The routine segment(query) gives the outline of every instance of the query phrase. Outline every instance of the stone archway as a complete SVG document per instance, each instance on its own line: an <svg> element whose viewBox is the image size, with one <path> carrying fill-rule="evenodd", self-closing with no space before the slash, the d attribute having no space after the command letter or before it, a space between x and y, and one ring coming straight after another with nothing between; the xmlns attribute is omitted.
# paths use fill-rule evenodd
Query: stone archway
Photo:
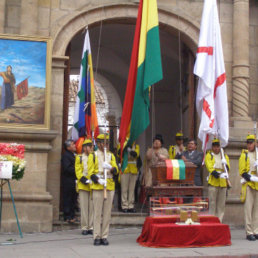
<svg viewBox="0 0 258 258"><path fill-rule="evenodd" d="M51 34L53 38L53 56L64 56L66 48L70 41L79 31L84 29L86 25L88 25L108 20L126 18L137 18L138 5L128 4L121 4L117 5L109 5L105 6L82 11L79 13L66 17L53 27ZM179 10L180 13L176 13L167 11L159 8L159 21L167 28L171 27L182 32L182 41L184 41L193 52L196 47L198 42L199 30L199 24L193 22L194 18L193 18L188 15L184 14L183 10Z"/></svg>
<svg viewBox="0 0 258 258"><path fill-rule="evenodd" d="M63 98L64 77L65 61L69 58L65 56L66 49L69 43L78 32L84 29L87 24L91 25L105 21L124 19L136 19L138 9L138 5L132 4L121 4L117 5L109 5L81 11L59 20L52 28L51 33L53 40L53 52L52 75L51 109L51 128L57 131L58 135L53 142L53 148L49 154L48 165L48 174L47 181L48 190L53 197L54 219L58 219L59 214L60 182L60 162L62 135ZM180 14L171 12L165 10L159 9L159 19L162 29L170 33L181 32L181 40L189 47L192 52L195 52L198 40L199 31L198 24L191 21L195 20L185 14L181 9Z"/></svg>

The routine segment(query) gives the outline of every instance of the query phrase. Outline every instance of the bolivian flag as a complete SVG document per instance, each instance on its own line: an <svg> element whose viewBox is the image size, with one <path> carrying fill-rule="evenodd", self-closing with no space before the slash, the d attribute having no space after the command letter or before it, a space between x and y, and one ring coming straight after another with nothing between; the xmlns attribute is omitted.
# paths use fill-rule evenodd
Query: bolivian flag
<svg viewBox="0 0 258 258"><path fill-rule="evenodd" d="M167 172L166 178L169 180L185 180L185 164L183 160L171 159L169 159L164 162L166 162Z"/></svg>
<svg viewBox="0 0 258 258"><path fill-rule="evenodd" d="M125 98L121 120L119 140L121 148L122 170L123 172L127 165L128 154L125 148L127 146L131 146L138 137L148 126L150 122L149 119L149 87L163 78L162 69L160 47L157 5L157 0L141 0L139 4L138 15L137 19L132 53Z"/></svg>
<svg viewBox="0 0 258 258"><path fill-rule="evenodd" d="M92 61L90 40L89 35L89 31L87 30L85 37L82 55L82 59L80 69L80 75L78 88L78 92L76 100L75 108L74 121L74 125L72 129L72 139L76 140L80 137L87 135L89 137L91 137L93 132L97 135L98 133L98 123L96 109L95 92L93 70L93 66Z"/></svg>

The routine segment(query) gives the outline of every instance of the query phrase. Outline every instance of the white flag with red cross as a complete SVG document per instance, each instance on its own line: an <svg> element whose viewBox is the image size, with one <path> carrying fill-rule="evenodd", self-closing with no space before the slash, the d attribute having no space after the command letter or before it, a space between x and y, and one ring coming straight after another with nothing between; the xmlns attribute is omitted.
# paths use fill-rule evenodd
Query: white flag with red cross
<svg viewBox="0 0 258 258"><path fill-rule="evenodd" d="M196 105L200 120L200 124L198 136L202 142L202 147L204 151L211 147L211 142L214 136L220 137L221 145L223 147L227 146L229 133L228 124L228 108L227 95L226 78L223 54L219 21L216 0L205 0L204 5L201 23L199 42L197 52L197 56L194 68L194 74L199 77L196 99Z"/></svg>

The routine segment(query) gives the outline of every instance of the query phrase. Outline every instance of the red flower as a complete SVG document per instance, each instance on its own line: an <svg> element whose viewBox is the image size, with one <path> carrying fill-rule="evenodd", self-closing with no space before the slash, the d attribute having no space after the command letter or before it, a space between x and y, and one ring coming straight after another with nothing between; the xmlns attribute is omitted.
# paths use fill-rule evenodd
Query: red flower
<svg viewBox="0 0 258 258"><path fill-rule="evenodd" d="M0 155L10 155L15 156L19 158L24 159L24 156L25 148L23 144L7 143L0 143Z"/></svg>

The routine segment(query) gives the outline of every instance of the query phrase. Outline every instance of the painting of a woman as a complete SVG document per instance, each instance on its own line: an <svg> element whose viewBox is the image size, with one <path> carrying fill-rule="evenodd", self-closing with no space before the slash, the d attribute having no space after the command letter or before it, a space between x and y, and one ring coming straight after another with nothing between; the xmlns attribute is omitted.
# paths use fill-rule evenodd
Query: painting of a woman
<svg viewBox="0 0 258 258"><path fill-rule="evenodd" d="M2 76L4 81L3 82L2 90L1 95L1 109L3 110L13 105L14 103L14 98L15 86L16 80L14 75L12 72L12 66L8 65L7 68L6 72L0 72L0 76Z"/></svg>

